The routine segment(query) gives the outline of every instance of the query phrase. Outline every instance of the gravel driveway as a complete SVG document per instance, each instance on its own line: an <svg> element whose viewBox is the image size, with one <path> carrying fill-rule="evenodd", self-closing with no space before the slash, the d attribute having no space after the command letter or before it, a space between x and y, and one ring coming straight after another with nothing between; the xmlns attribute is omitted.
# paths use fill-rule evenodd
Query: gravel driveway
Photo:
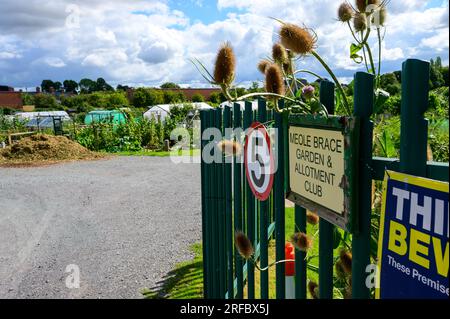
<svg viewBox="0 0 450 319"><path fill-rule="evenodd" d="M175 264L193 257L188 248L192 244L201 240L200 168L198 164L173 164L169 158L145 157L115 157L107 160L68 163L36 168L0 168L0 298L141 298L140 289L144 287L154 287ZM66 282L76 287L77 266L80 272L80 288L67 289Z"/></svg>

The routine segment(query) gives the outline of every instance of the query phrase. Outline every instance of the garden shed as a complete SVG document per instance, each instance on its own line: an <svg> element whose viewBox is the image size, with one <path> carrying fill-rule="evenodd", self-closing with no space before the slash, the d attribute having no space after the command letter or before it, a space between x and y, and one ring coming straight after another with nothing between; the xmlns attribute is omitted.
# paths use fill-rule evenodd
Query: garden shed
<svg viewBox="0 0 450 319"><path fill-rule="evenodd" d="M153 119L157 121L165 121L165 119L168 115L170 118L170 110L174 107L183 107L183 104L162 104L158 105L150 106L148 111L144 113L144 117L148 119ZM189 104L193 106L194 110L198 110L198 111L202 110L211 109L213 108L208 104L203 102L199 102L197 103L191 103Z"/></svg>
<svg viewBox="0 0 450 319"><path fill-rule="evenodd" d="M68 113L64 111L47 111L45 112L20 112L15 114L15 117L19 120L25 120L30 121L33 119L41 118L40 119L51 117L59 117L63 120L70 120L70 117Z"/></svg>
<svg viewBox="0 0 450 319"><path fill-rule="evenodd" d="M90 125L93 123L112 123L117 124L124 123L126 122L126 118L124 113L120 111L114 110L103 110L99 111L92 111L85 115L85 125Z"/></svg>

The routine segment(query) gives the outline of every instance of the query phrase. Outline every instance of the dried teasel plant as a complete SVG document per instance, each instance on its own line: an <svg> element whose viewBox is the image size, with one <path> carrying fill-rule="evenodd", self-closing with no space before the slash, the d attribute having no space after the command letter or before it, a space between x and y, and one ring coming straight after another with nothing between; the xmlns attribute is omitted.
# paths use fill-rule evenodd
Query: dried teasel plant
<svg viewBox="0 0 450 319"><path fill-rule="evenodd" d="M301 232L298 232L291 236L291 242L296 248L297 249L301 251L306 252L311 249L313 242L312 238L305 233Z"/></svg>
<svg viewBox="0 0 450 319"><path fill-rule="evenodd" d="M377 76L376 87L378 89L380 84L382 53L382 42L385 38L382 34L386 32L385 26L387 17L387 6L391 0L355 0L353 7L348 1L342 3L338 10L338 20L346 23L352 35L355 42L351 44L350 51L350 58L354 61L359 64L364 62L367 72L371 73ZM370 35L375 28L377 34L378 58L378 67L376 67L370 42Z"/></svg>
<svg viewBox="0 0 450 319"><path fill-rule="evenodd" d="M236 99L231 96L230 91L233 85L235 79L236 59L232 46L229 42L225 42L218 50L214 66L214 71L212 75L200 60L196 59L191 59L191 61L206 81L207 81L212 85L216 85L221 87L222 91L229 101Z"/></svg>
<svg viewBox="0 0 450 319"><path fill-rule="evenodd" d="M243 147L242 146L239 142L231 140L221 140L217 145L217 146L221 152L228 156L238 156L242 154Z"/></svg>
<svg viewBox="0 0 450 319"><path fill-rule="evenodd" d="M252 98L264 98L270 101L268 105L280 113L295 111L297 113L328 115L326 109L320 101L307 90L302 88L307 85L297 78L298 73L305 73L316 77L321 81L325 79L318 74L307 70L296 70L296 61L306 56L314 57L330 76L335 84L337 95L337 102L336 109L340 109L347 115L352 115L352 110L346 92L330 66L326 62L318 53L318 38L314 30L308 27L274 19L280 23L279 38L273 46L270 55L258 63L257 68L265 77L265 92L257 92L243 95L231 94L235 77L236 58L230 43L223 44L219 49L214 66L214 72L209 73L205 66L197 59L191 60L202 75L210 84L220 86L225 97L231 102L243 101ZM357 63L364 63L368 72L377 75L375 95L377 100L382 93L379 89L381 66L383 33L387 15L387 6L390 0L346 0L338 6L337 19L348 27L355 42L350 45L350 58ZM374 25L378 38L378 69L377 71L370 41ZM283 99L284 106L281 110L277 103Z"/></svg>
<svg viewBox="0 0 450 319"><path fill-rule="evenodd" d="M238 252L241 257L250 262L252 262L256 269L260 271L266 271L277 264L296 261L294 259L290 259L280 260L272 263L266 267L260 268L254 256L254 249L252 244L249 238L241 231L236 230L235 233L235 245Z"/></svg>

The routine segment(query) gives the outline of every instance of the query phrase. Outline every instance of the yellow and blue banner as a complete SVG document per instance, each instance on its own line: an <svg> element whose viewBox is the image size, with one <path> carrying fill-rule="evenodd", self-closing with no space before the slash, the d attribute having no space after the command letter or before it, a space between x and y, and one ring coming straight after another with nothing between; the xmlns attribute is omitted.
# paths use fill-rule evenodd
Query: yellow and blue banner
<svg viewBox="0 0 450 319"><path fill-rule="evenodd" d="M378 253L379 284L376 290L376 298L381 299L440 299L449 297L449 184L447 183L390 171L386 171L383 187L383 201L381 214Z"/></svg>

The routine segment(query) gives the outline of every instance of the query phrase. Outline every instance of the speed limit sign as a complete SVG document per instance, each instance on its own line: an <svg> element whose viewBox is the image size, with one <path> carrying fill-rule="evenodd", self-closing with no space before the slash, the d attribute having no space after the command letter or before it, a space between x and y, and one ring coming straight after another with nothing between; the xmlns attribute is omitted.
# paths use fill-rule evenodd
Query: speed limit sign
<svg viewBox="0 0 450 319"><path fill-rule="evenodd" d="M262 201L267 200L270 194L273 185L274 171L275 164L272 150L270 142L270 136L263 124L258 122L254 122L249 129L246 140L244 150L244 160L247 180L252 191L256 198Z"/></svg>

